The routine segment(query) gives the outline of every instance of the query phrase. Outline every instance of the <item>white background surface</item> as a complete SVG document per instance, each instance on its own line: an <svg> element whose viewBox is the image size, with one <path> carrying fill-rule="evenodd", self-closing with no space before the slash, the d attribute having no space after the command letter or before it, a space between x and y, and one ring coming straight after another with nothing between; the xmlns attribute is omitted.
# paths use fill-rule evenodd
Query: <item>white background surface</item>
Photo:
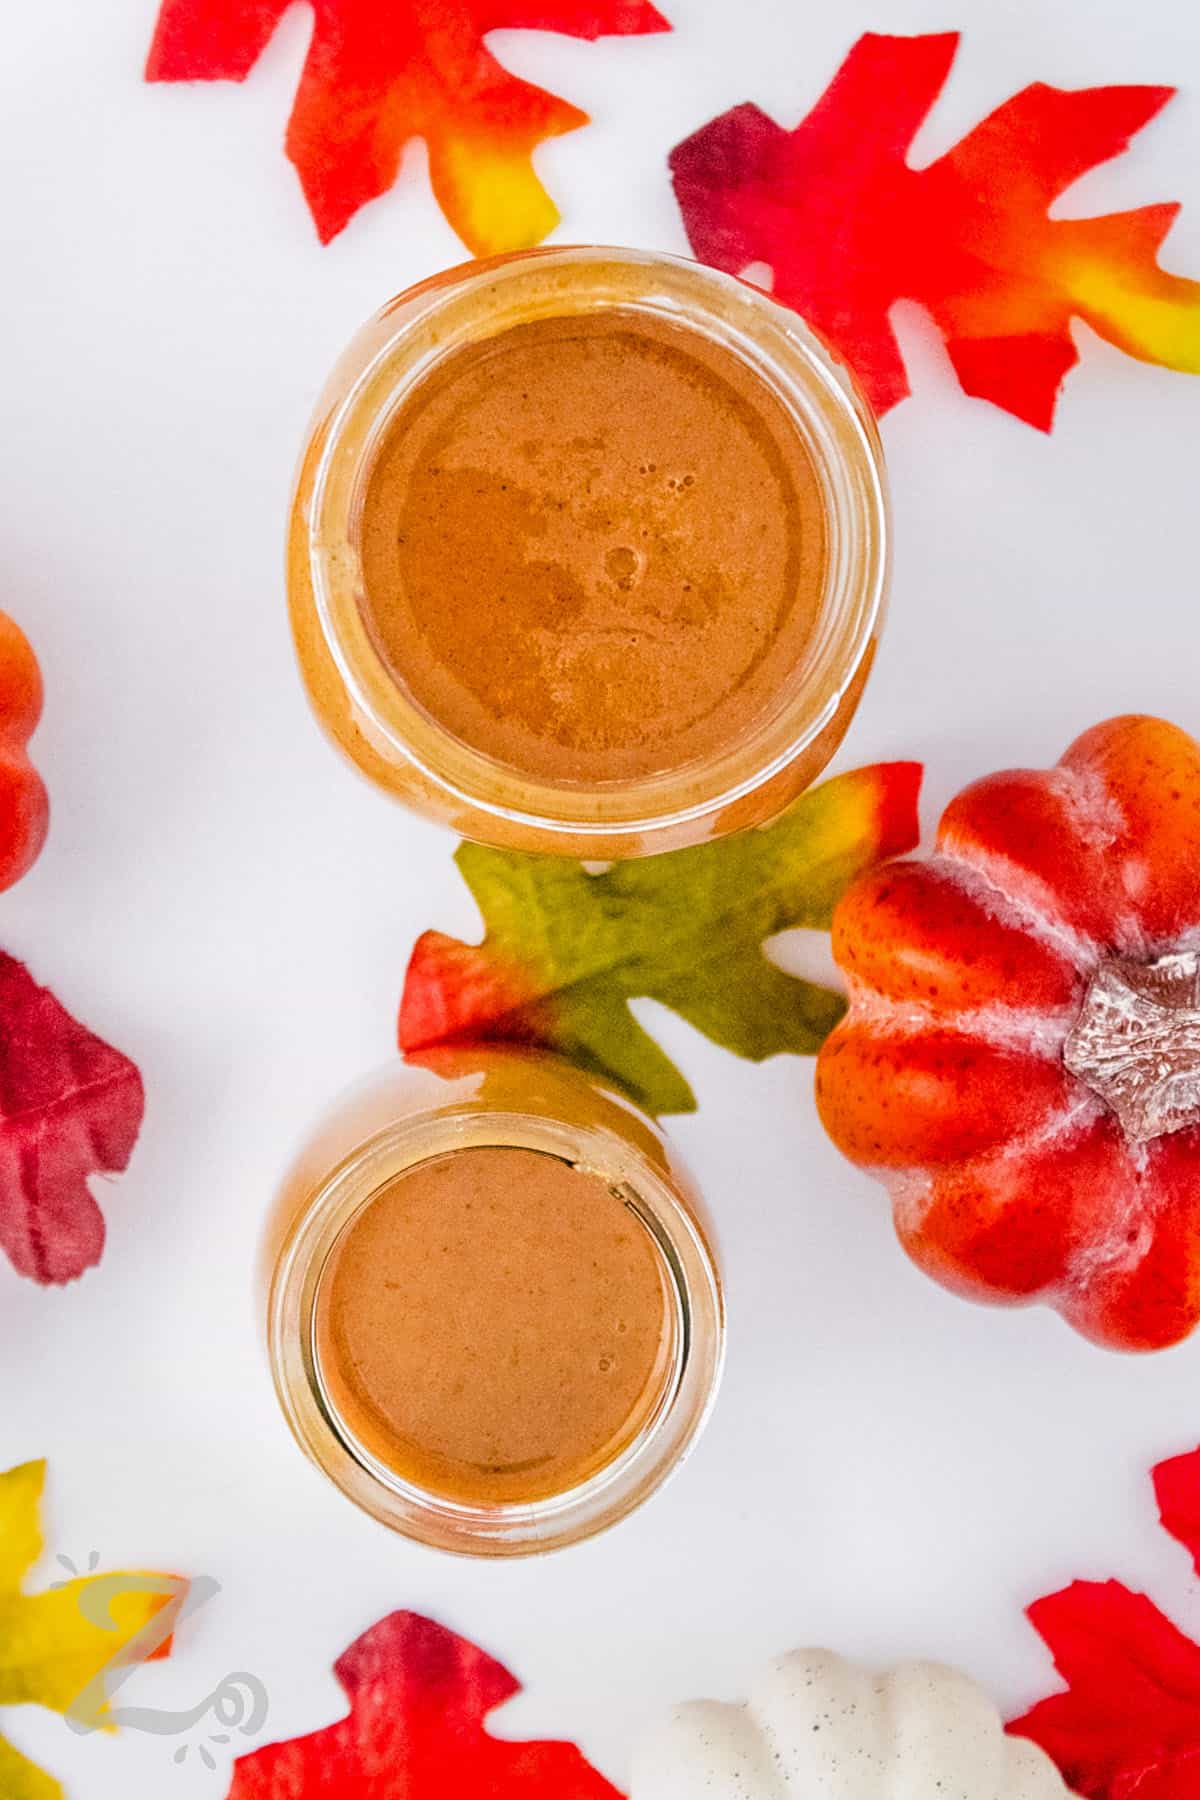
<svg viewBox="0 0 1200 1800"><path fill-rule="evenodd" d="M795 1643L822 1642L871 1660L928 1654L962 1663L1014 1711L1051 1686L1050 1664L1020 1608L1074 1575L1119 1575L1200 1632L1200 1603L1183 1554L1155 1527L1149 1465L1200 1440L1200 1341L1146 1361L1089 1348L1048 1312L976 1310L910 1268L893 1240L883 1193L841 1161L817 1126L809 1062L741 1065L650 1005L640 1011L695 1083L701 1110L672 1128L702 1178L722 1234L731 1316L728 1380L707 1437L674 1485L619 1530L556 1558L504 1565L461 1563L404 1543L357 1513L300 1458L278 1417L257 1343L250 1274L261 1217L295 1141L340 1086L388 1056L410 943L430 923L469 936L478 928L443 834L397 811L338 761L306 714L285 625L280 552L289 477L315 391L347 335L386 296L462 255L410 150L399 184L321 250L280 142L310 23L295 7L246 85L142 86L155 0L43 0L6 6L0 85L3 413L0 435L0 599L35 641L48 693L36 754L53 796L52 837L35 873L0 901L0 940L84 1020L140 1061L148 1089L147 1123L129 1175L104 1191L110 1238L102 1265L66 1291L40 1290L0 1266L0 1466L48 1455L47 1528L52 1551L216 1577L224 1589L182 1632L174 1659L134 1675L122 1700L184 1707L236 1667L258 1672L272 1695L267 1737L305 1733L345 1711L329 1665L358 1632L396 1606L429 1611L499 1655L528 1689L495 1723L504 1734L571 1736L619 1784L638 1724L674 1697L739 1693L755 1661ZM1133 364L1087 334L1051 439L956 391L940 347L915 309L900 309L900 330L916 394L884 423L897 507L892 624L842 766L898 754L926 760L925 829L961 782L999 765L1052 761L1079 730L1114 711L1152 709L1200 731L1195 529L1200 382ZM593 127L545 146L537 164L565 212L559 237L685 249L664 160L675 141L727 106L752 97L790 127L817 97L860 29L966 29L949 88L916 146L925 161L1025 82L1178 81L1184 91L1122 162L1085 178L1062 211L1109 211L1171 197L1187 203L1165 252L1172 268L1200 272L1200 15L1192 0L914 0L834 7L766 0L664 0L676 34L590 45L524 32L494 39L503 60L591 111ZM72 1800L223 1796L228 1773L170 1765L171 1739L73 1737L56 1716L26 1708L0 1717L0 1730L62 1780Z"/></svg>

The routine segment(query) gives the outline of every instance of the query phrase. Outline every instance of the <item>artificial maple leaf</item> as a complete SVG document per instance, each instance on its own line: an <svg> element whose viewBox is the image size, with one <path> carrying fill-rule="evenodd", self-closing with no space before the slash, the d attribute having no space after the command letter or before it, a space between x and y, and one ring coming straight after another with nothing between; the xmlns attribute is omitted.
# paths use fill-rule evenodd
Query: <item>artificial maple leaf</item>
<svg viewBox="0 0 1200 1800"><path fill-rule="evenodd" d="M828 928L834 904L852 878L874 861L911 847L919 835L916 810L920 765L894 762L845 774L809 792L772 825L658 857L621 863L591 876L576 862L461 845L455 860L483 915L486 933L481 945L468 945L434 931L423 933L411 956L400 1012L399 1041L405 1053L453 1042L501 1040L544 1047L620 1084L653 1113L691 1111L695 1097L680 1072L631 1015L628 1001L643 995L665 1004L720 1045L755 1061L781 1052L812 1053L845 1010L839 994L786 975L763 957L762 940L789 927Z"/></svg>
<svg viewBox="0 0 1200 1800"><path fill-rule="evenodd" d="M1029 1617L1048 1645L1068 1689L1044 1699L1007 1728L1038 1743L1059 1766L1068 1785L1086 1800L1195 1800L1200 1791L1200 1646L1169 1621L1145 1595L1133 1592L1117 1581L1079 1582L1030 1606ZM1160 1465L1153 1472L1162 1523L1197 1559L1200 1555L1200 1454L1199 1450Z"/></svg>
<svg viewBox="0 0 1200 1800"><path fill-rule="evenodd" d="M1200 1574L1200 1450L1174 1458L1158 1465L1151 1473L1162 1522L1166 1530L1189 1551L1197 1574Z"/></svg>
<svg viewBox="0 0 1200 1800"><path fill-rule="evenodd" d="M38 1460L0 1474L0 1705L38 1704L63 1715L106 1670L139 1656L134 1639L170 1604L177 1611L188 1588L175 1577L149 1575L145 1572L88 1575L35 1594L22 1593L22 1580L43 1549L38 1517L46 1465ZM0 1795L5 1800L63 1800L60 1785L0 1737ZM86 1603L89 1592L105 1596L101 1613L109 1625L99 1624ZM144 1659L167 1654L171 1640L151 1631L156 1641ZM107 1715L101 1706L97 1723Z"/></svg>
<svg viewBox="0 0 1200 1800"><path fill-rule="evenodd" d="M559 221L558 211L533 171L532 152L540 142L588 123L588 114L503 69L485 46L485 34L498 29L542 29L586 39L665 31L671 27L649 0L313 0L315 28L286 136L287 154L295 165L322 243L334 238L363 204L387 191L396 179L403 149L414 136L426 140L431 184L443 213L475 256L536 245ZM147 80L244 79L263 51L291 0L164 0L146 68Z"/></svg>
<svg viewBox="0 0 1200 1800"><path fill-rule="evenodd" d="M698 257L736 275L755 262L772 265L775 296L801 313L856 370L876 411L883 413L911 391L888 312L901 297L916 300L933 315L963 389L1049 430L1061 381L1078 358L1069 325L1077 317L1131 356L1179 370L1200 373L1200 284L1163 272L1156 255L1179 209L1169 204L1085 220L1051 220L1047 208L1089 169L1117 155L1173 95L1170 87L1130 86L1065 91L1037 82L1006 101L948 152L923 170L910 168L906 154L949 74L959 37L951 33L908 38L865 34L810 114L790 133L751 103L733 108L678 145L668 159L690 242Z"/></svg>
<svg viewBox="0 0 1200 1800"><path fill-rule="evenodd" d="M339 1722L309 1735L252 1752L236 1762L228 1800L311 1800L321 1795L335 1800L444 1800L622 1800L617 1791L568 1743L501 1740L484 1729L488 1714L520 1691L520 1684L493 1658L432 1620L400 1610L379 1621L353 1643L335 1664L335 1673L350 1701L350 1713Z"/></svg>
<svg viewBox="0 0 1200 1800"><path fill-rule="evenodd" d="M20 962L0 950L0 1244L18 1272L45 1284L69 1281L100 1260L105 1234L104 1219L87 1185L93 1173L122 1171L127 1165L141 1126L144 1101L141 1077L135 1064L72 1018L48 990L38 986Z"/></svg>

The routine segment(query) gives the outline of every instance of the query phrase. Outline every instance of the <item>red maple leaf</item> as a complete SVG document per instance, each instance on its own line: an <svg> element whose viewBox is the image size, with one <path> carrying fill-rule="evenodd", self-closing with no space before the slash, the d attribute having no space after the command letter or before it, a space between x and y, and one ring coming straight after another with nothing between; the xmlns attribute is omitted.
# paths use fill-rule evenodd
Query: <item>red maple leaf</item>
<svg viewBox="0 0 1200 1800"><path fill-rule="evenodd" d="M87 1185L90 1174L123 1170L129 1162L143 1116L143 1086L137 1066L70 1016L49 991L38 986L22 963L0 951L0 1244L18 1271L44 1284L69 1281L100 1260L105 1236L104 1218Z"/></svg>
<svg viewBox="0 0 1200 1800"><path fill-rule="evenodd" d="M1146 1596L1131 1591L1117 1581L1076 1583L1031 1605L1028 1615L1050 1649L1068 1688L1043 1700L1007 1728L1038 1743L1056 1762L1069 1786L1087 1800L1196 1800L1200 1792L1200 1647L1169 1621ZM1199 1450L1160 1465L1153 1473L1162 1523L1191 1553L1200 1571L1200 1454Z"/></svg>
<svg viewBox="0 0 1200 1800"><path fill-rule="evenodd" d="M484 1728L485 1716L519 1691L519 1683L493 1658L432 1620L400 1610L379 1621L352 1644L335 1664L335 1672L351 1703L344 1720L309 1735L258 1750L236 1761L229 1800L400 1800L579 1800L621 1800L621 1795L588 1764L575 1746L560 1742L506 1741L491 1736Z"/></svg>
<svg viewBox="0 0 1200 1800"><path fill-rule="evenodd" d="M888 313L899 298L915 299L929 311L943 337L962 388L1048 430L1062 379L1078 358L1070 327L1076 317L1133 357L1200 373L1200 284L1164 273L1156 256L1179 208L1158 204L1123 214L1080 220L1051 220L1046 209L1086 171L1119 153L1172 96L1170 87L1128 86L1067 91L1035 83L1005 102L947 153L922 170L909 167L906 154L949 74L959 37L949 33L915 38L864 34L808 117L789 133L751 103L733 108L678 145L668 159L690 242L699 258L737 275L755 262L772 265L775 296L800 312L856 370L877 412L883 413L911 391Z"/></svg>
<svg viewBox="0 0 1200 1800"><path fill-rule="evenodd" d="M322 242L332 239L363 204L388 190L396 178L404 145L415 136L426 140L433 191L448 220L474 254L483 255L537 244L557 223L560 215L533 172L531 153L541 141L588 123L588 114L506 71L485 46L485 34L498 29L542 29L586 39L670 30L650 0L313 0L314 32L287 132L286 151L295 165ZM291 0L164 0L145 71L149 81L244 79L260 56Z"/></svg>

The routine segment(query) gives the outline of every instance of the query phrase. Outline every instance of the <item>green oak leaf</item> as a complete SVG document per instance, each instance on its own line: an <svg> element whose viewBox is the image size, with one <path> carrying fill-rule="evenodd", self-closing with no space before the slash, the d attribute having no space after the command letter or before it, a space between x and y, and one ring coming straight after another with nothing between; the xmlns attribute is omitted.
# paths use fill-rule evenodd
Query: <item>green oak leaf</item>
<svg viewBox="0 0 1200 1800"><path fill-rule="evenodd" d="M617 1084L654 1115L695 1109L695 1097L680 1071L632 1015L628 1001L644 996L666 1005L719 1045L755 1062L782 1052L815 1053L844 1010L840 994L783 973L762 954L764 940L789 927L828 928L835 903L853 878L877 860L911 849L918 837L916 806L921 766L898 762L853 771L814 788L768 826L661 856L623 862L591 875L577 862L460 845L455 860L482 914L486 936L475 946L429 930L417 942L410 961L400 1013L400 1044L407 1054L451 1043L504 1041L546 1048Z"/></svg>

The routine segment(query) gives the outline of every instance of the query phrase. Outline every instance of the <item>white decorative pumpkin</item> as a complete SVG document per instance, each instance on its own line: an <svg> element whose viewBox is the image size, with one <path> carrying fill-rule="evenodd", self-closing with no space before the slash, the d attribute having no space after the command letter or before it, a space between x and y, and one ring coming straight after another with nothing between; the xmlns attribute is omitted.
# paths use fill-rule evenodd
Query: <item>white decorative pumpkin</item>
<svg viewBox="0 0 1200 1800"><path fill-rule="evenodd" d="M878 1676L823 1650L801 1650L779 1658L763 1672L745 1706L700 1700L677 1707L635 1754L631 1800L1063 1800L1069 1793L1048 1756L1029 1741L1005 1735L1000 1715L985 1694L960 1672L935 1664L910 1663Z"/></svg>

